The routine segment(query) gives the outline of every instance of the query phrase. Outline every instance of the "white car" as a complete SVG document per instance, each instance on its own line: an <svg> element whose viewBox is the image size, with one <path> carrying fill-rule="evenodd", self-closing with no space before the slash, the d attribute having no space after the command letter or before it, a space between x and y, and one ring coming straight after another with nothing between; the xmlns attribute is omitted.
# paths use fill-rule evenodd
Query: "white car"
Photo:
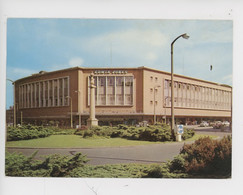
<svg viewBox="0 0 243 195"><path fill-rule="evenodd" d="M227 121L224 121L222 124L227 127L231 126L229 125L231 124Z"/></svg>
<svg viewBox="0 0 243 195"><path fill-rule="evenodd" d="M209 123L205 121L203 121L200 123L200 127L208 127L209 125Z"/></svg>

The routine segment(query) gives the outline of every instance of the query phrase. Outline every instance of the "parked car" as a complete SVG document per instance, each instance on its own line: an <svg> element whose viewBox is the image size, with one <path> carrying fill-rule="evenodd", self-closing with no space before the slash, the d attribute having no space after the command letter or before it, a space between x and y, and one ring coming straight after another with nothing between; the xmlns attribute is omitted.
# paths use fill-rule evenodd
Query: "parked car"
<svg viewBox="0 0 243 195"><path fill-rule="evenodd" d="M210 123L209 121L209 126L212 126L212 128L215 124L214 120L213 122L212 120Z"/></svg>
<svg viewBox="0 0 243 195"><path fill-rule="evenodd" d="M200 127L208 127L209 125L210 124L206 121L202 121L200 124Z"/></svg>
<svg viewBox="0 0 243 195"><path fill-rule="evenodd" d="M229 125L231 124L227 121L223 121L223 123L222 124L227 127L231 126Z"/></svg>
<svg viewBox="0 0 243 195"><path fill-rule="evenodd" d="M216 121L214 125L213 126L214 129L220 129L221 127L222 125L223 127L223 123L220 121Z"/></svg>

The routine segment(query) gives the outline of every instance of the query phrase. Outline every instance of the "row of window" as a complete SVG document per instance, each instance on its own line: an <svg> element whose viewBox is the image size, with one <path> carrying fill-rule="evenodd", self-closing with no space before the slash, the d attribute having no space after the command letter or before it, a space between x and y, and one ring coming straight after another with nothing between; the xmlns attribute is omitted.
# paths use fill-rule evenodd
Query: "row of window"
<svg viewBox="0 0 243 195"><path fill-rule="evenodd" d="M67 97L69 94L69 78L67 77L62 77L64 78L60 78L49 80L41 81L30 83L24 84L19 86L19 108L29 108L46 107L65 106L69 105Z"/></svg>
<svg viewBox="0 0 243 195"><path fill-rule="evenodd" d="M95 93L96 105L103 105L101 106L108 105L115 105L119 106L126 105L132 105L133 103L133 77L131 76L95 76L94 79L96 88L95 89ZM90 90L88 86L88 99L88 104L90 104ZM88 85L89 86L90 81L89 79Z"/></svg>
<svg viewBox="0 0 243 195"><path fill-rule="evenodd" d="M213 109L231 110L231 92L223 90L196 85L185 83L183 83L175 81L174 84L174 99L175 97L174 105L178 107L202 108ZM165 80L164 87L164 92L165 106L171 106L171 83L169 80Z"/></svg>

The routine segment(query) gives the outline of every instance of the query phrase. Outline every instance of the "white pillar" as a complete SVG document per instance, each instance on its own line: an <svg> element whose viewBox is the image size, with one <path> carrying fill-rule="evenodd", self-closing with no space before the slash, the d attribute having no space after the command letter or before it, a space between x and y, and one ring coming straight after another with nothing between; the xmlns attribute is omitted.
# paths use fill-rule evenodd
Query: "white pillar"
<svg viewBox="0 0 243 195"><path fill-rule="evenodd" d="M57 79L57 106L60 106L60 100L59 95L60 97L59 90L60 90L59 87L60 89L59 79Z"/></svg>
<svg viewBox="0 0 243 195"><path fill-rule="evenodd" d="M181 142L182 140L182 135L181 134L177 134L176 139L177 142Z"/></svg>
<svg viewBox="0 0 243 195"><path fill-rule="evenodd" d="M55 83L53 79L52 81L52 106L55 106L55 91L54 93L55 89L54 91L55 87L54 89L54 83Z"/></svg>
<svg viewBox="0 0 243 195"><path fill-rule="evenodd" d="M94 84L94 75L95 74L91 73L90 78L90 117L87 121L87 125L89 128L93 126L98 126L98 121L95 117L95 88L96 86Z"/></svg>

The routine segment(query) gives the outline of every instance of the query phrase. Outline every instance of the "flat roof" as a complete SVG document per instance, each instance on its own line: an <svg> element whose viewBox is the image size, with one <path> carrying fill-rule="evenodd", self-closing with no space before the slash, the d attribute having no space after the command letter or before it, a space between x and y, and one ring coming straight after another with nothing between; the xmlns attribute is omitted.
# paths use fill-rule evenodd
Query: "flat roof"
<svg viewBox="0 0 243 195"><path fill-rule="evenodd" d="M43 75L53 74L55 73L68 71L75 70L102 70L106 69L119 70L123 69L130 70L146 70L161 73L169 75L172 73L164 71L148 67L144 66L133 68L135 67L82 67L76 66L78 67L73 67L65 69L57 70L49 72L45 71L41 71L38 73L33 73L32 75L25 77L19 79L13 82L18 82L22 80L30 78L34 78L39 77ZM174 76L193 80L207 83L221 86L226 87L232 88L232 86L209 81L204 80L187 76L176 74L174 74Z"/></svg>

